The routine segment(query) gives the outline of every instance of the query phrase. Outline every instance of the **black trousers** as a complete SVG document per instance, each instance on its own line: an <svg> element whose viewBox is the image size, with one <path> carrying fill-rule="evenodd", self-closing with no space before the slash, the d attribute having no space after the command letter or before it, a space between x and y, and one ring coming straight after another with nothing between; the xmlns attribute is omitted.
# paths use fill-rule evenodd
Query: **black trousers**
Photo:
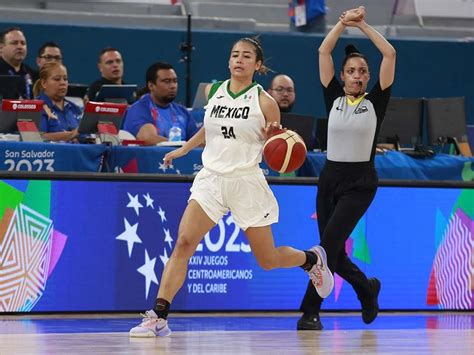
<svg viewBox="0 0 474 355"><path fill-rule="evenodd" d="M319 231L321 239L320 244L326 250L328 265L331 271L336 273L351 285L360 299L367 295L370 290L366 275L350 260L345 251L345 243L360 219L367 210L373 200L377 189L378 179L373 163L369 162L351 163L332 162L328 160L324 167L319 180L316 204ZM319 313L323 299L318 295L310 280L300 308L304 313Z"/></svg>

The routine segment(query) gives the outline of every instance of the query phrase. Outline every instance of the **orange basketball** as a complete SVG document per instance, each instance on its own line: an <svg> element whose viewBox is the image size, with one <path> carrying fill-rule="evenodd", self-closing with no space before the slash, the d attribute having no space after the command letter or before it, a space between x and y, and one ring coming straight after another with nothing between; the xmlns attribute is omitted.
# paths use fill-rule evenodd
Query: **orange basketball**
<svg viewBox="0 0 474 355"><path fill-rule="evenodd" d="M289 173L301 167L305 160L307 152L305 144L303 140L296 132L289 130L284 131L280 130L274 135L268 139L264 146L263 154L265 161L270 168L280 173Z"/></svg>

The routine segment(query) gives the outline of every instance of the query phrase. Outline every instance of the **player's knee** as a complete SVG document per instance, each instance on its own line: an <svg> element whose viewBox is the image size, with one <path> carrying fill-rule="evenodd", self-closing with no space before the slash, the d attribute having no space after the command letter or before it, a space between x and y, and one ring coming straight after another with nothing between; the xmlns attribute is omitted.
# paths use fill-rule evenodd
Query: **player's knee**
<svg viewBox="0 0 474 355"><path fill-rule="evenodd" d="M276 268L276 259L271 256L266 256L259 259L258 258L258 263L260 267L266 271L272 270L272 269Z"/></svg>
<svg viewBox="0 0 474 355"><path fill-rule="evenodd" d="M194 254L195 250L195 244L191 242L191 240L184 235L180 235L178 239L175 247L173 251L173 255L174 253L176 257L184 257L189 258Z"/></svg>

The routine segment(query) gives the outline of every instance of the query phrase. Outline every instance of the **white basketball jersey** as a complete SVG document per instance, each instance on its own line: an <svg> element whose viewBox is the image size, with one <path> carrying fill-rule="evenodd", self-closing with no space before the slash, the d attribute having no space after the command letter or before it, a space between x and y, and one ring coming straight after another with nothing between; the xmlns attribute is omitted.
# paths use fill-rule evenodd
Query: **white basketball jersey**
<svg viewBox="0 0 474 355"><path fill-rule="evenodd" d="M259 102L259 94L262 87L255 82L236 95L229 91L230 79L215 85L211 91L211 96L206 107L204 122L206 144L202 155L203 167L220 174L238 174L250 170L258 169L262 158L262 153L264 138L261 131L265 124L265 118L261 110ZM219 85L216 91L212 94L218 84Z"/></svg>

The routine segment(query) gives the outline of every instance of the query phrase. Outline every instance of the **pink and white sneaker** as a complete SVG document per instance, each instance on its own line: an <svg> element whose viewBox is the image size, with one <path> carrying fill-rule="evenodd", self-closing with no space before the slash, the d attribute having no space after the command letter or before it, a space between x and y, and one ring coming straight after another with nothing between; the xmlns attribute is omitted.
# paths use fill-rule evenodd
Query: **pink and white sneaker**
<svg viewBox="0 0 474 355"><path fill-rule="evenodd" d="M153 310L149 310L142 314L143 318L142 322L137 326L131 329L129 333L130 337L157 337L155 336L164 337L168 336L172 333L168 326L166 319L158 318L157 314Z"/></svg>
<svg viewBox="0 0 474 355"><path fill-rule="evenodd" d="M318 259L317 263L307 272L312 282L315 287L317 292L321 298L325 298L329 296L333 289L334 285L334 278L332 273L329 269L327 263L327 258L326 253L323 247L318 245L313 247L308 251L315 253Z"/></svg>

